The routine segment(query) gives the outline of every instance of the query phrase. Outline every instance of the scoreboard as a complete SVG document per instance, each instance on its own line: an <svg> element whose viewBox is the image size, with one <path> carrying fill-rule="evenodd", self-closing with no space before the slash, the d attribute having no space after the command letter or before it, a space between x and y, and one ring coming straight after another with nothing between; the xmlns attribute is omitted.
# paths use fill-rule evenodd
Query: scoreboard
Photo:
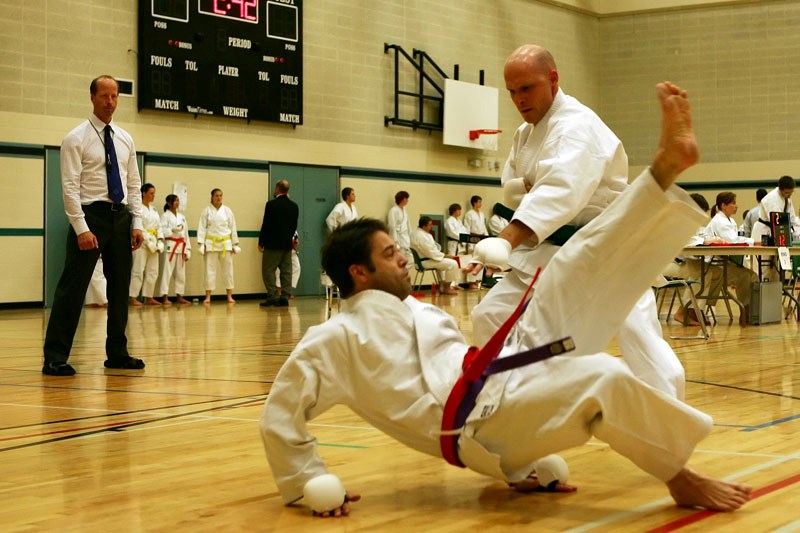
<svg viewBox="0 0 800 533"><path fill-rule="evenodd" d="M139 0L138 91L138 108L222 116L302 125L302 0Z"/></svg>

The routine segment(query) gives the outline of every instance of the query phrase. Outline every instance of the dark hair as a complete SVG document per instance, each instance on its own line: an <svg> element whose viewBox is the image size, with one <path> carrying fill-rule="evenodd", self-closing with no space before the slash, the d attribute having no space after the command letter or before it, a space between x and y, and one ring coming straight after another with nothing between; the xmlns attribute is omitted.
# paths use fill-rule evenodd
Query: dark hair
<svg viewBox="0 0 800 533"><path fill-rule="evenodd" d="M707 201L704 196L698 193L693 193L689 195L701 209L705 212L709 212L709 205Z"/></svg>
<svg viewBox="0 0 800 533"><path fill-rule="evenodd" d="M364 265L371 272L375 272L375 266L371 259L372 247L372 238L375 233L382 232L389 234L387 226L379 220L363 217L347 223L334 230L326 239L321 251L323 269L339 289L343 298L348 298L354 292L354 283L349 271L350 266L356 264Z"/></svg>
<svg viewBox="0 0 800 533"><path fill-rule="evenodd" d="M424 215L419 218L418 225L419 228L424 228L427 224L431 222L433 220L429 217Z"/></svg>
<svg viewBox="0 0 800 533"><path fill-rule="evenodd" d="M144 183L140 188L141 193L144 193L150 190L156 188L150 183Z"/></svg>
<svg viewBox="0 0 800 533"><path fill-rule="evenodd" d="M104 79L108 79L114 82L117 86L117 90L119 91L119 82L113 77L109 75L101 75L91 81L90 86L90 94L95 95L98 89L98 82Z"/></svg>
<svg viewBox="0 0 800 533"><path fill-rule="evenodd" d="M349 187L345 187L341 192L341 196L343 201L346 200L349 195L353 192L353 188Z"/></svg>
<svg viewBox="0 0 800 533"><path fill-rule="evenodd" d="M178 195L172 194L168 194L165 199L164 212L171 210L172 207L175 201L179 199Z"/></svg>
<svg viewBox="0 0 800 533"><path fill-rule="evenodd" d="M795 189L795 179L790 176L782 176L778 181L778 188L782 190Z"/></svg>
<svg viewBox="0 0 800 533"><path fill-rule="evenodd" d="M449 211L449 215L452 215L457 211L462 209L461 205L457 203L454 203L449 206L448 211Z"/></svg>
<svg viewBox="0 0 800 533"><path fill-rule="evenodd" d="M223 192L222 190L218 188L213 188L211 192L211 200L213 200L213 197L216 192Z"/></svg>
<svg viewBox="0 0 800 533"><path fill-rule="evenodd" d="M756 197L758 202L759 202L768 194L767 190L763 188L759 188L756 193Z"/></svg>
<svg viewBox="0 0 800 533"><path fill-rule="evenodd" d="M404 200L410 197L409 193L405 191L400 191L395 194L395 203L398 205Z"/></svg>
<svg viewBox="0 0 800 533"><path fill-rule="evenodd" d="M714 217L718 210L719 212L723 204L728 204L733 203L736 199L736 194L732 192L722 192L717 195L716 200L715 206L711 210L711 216Z"/></svg>
<svg viewBox="0 0 800 533"><path fill-rule="evenodd" d="M474 206L477 202L482 200L481 196L475 195L471 197L470 202L471 206L475 207Z"/></svg>

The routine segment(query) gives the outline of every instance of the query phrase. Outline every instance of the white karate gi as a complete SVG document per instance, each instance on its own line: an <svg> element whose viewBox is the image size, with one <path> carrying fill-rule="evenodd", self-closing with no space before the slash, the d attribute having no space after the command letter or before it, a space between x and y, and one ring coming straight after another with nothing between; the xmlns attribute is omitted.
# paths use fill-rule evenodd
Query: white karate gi
<svg viewBox="0 0 800 533"><path fill-rule="evenodd" d="M160 254L158 250L150 251L144 244L132 253L132 264L131 279L129 287L129 297L136 298L140 293L147 298L152 298L155 293L155 286L159 272ZM164 237L161 227L159 214L152 204L148 206L142 204L140 210L143 229L145 239L154 243L159 242L163 243Z"/></svg>
<svg viewBox="0 0 800 533"><path fill-rule="evenodd" d="M463 223L454 216L450 215L445 222L445 231L447 239L447 254L453 256L457 256L466 252L466 245L460 242L460 234L467 234L470 232Z"/></svg>
<svg viewBox="0 0 800 533"><path fill-rule="evenodd" d="M488 235L484 213L472 209L464 215L463 222L468 229L470 233L478 235Z"/></svg>
<svg viewBox="0 0 800 533"><path fill-rule="evenodd" d="M330 232L331 232L342 225L358 218L358 213L355 204L349 205L344 201L337 204L330 213L326 219L326 224Z"/></svg>
<svg viewBox="0 0 800 533"><path fill-rule="evenodd" d="M411 246L410 242L409 223L406 209L396 205L390 209L387 218L387 224L390 236L397 244L401 251L408 261L407 267L410 271L414 266L413 256L410 251Z"/></svg>
<svg viewBox="0 0 800 533"><path fill-rule="evenodd" d="M754 271L734 263L728 260L727 265L727 284L735 286L737 298L743 305L750 305L750 297L752 284L758 282L758 277ZM753 244L753 239L748 237L739 236L736 222L721 212L717 212L707 226L705 230L708 235L721 238L728 243L735 244L740 243ZM713 305L717 301L714 299L709 299L709 304Z"/></svg>
<svg viewBox="0 0 800 533"><path fill-rule="evenodd" d="M495 214L490 217L488 224L488 229L490 234L494 236L498 235L509 223L506 219L496 214Z"/></svg>
<svg viewBox="0 0 800 533"><path fill-rule="evenodd" d="M443 281L452 282L457 280L458 270L458 264L455 260L445 257L445 256L431 234L418 227L411 232L411 247L416 251L420 258L422 266L426 268L432 268L439 271L440 277Z"/></svg>
<svg viewBox="0 0 800 533"><path fill-rule="evenodd" d="M536 126L525 122L514 134L511 151L502 175L504 187L519 185L524 181L531 185L530 191L523 195L513 217L535 232L540 242L536 247L522 243L511 252L509 264L513 268L504 277L473 310L473 342L481 346L513 310L538 267L545 267L560 247L545 240L563 225L583 226L596 217L627 187L628 160L621 142L593 111L559 89L550 109ZM654 292L648 288L641 297L642 301L633 308L618 337L624 359L633 368L653 370L645 374L636 374L649 384L679 398L683 397L685 376L682 365L663 336L657 313ZM591 299L593 290L584 295Z"/></svg>
<svg viewBox="0 0 800 533"><path fill-rule="evenodd" d="M163 264L160 288L160 295L168 295L170 282L174 275L174 283L175 293L179 295L185 295L185 251L191 249L191 244L188 234L188 226L185 216L181 213L175 214L168 210L162 214L161 219L162 230L165 235L166 248L162 260Z"/></svg>
<svg viewBox="0 0 800 533"><path fill-rule="evenodd" d="M205 246L205 289L213 291L216 287L216 280L217 266L221 264L221 277L225 290L234 289L233 257L233 246L239 247L239 242L234 213L226 206L222 204L218 210L213 205L209 205L201 213L197 235L198 243Z"/></svg>
<svg viewBox="0 0 800 533"><path fill-rule="evenodd" d="M752 237L752 232L755 226L758 222L758 218L760 210L760 204L748 210L744 218L743 225L744 236L748 237Z"/></svg>
<svg viewBox="0 0 800 533"><path fill-rule="evenodd" d="M601 352L641 293L704 218L687 194L675 187L666 195L650 177L640 179L622 199L567 244L540 278L533 299L518 326L519 346L507 345L504 355L571 335L576 342L576 352L488 377L459 439L459 457L470 469L511 482L520 481L533 470L533 462L542 456L585 443L594 434L662 482L673 478L685 464L693 449L712 427L708 416L644 384L620 361ZM278 373L266 402L259 425L273 475L285 504L300 499L305 482L327 472L306 424L336 404L344 404L381 431L423 453L440 458L439 432L444 404L461 370L461 360L467 346L453 319L443 311L410 297L403 302L388 293L369 289L344 301L341 312L325 323L310 328Z"/></svg>

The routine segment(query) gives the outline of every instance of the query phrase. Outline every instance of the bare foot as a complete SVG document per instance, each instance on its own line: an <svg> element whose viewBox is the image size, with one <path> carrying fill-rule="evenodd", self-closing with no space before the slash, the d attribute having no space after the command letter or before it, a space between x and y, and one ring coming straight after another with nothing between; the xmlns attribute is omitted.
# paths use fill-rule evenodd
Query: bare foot
<svg viewBox="0 0 800 533"><path fill-rule="evenodd" d="M146 302L146 305L156 306L157 305L163 305L159 301L153 298L147 298L145 304Z"/></svg>
<svg viewBox="0 0 800 533"><path fill-rule="evenodd" d="M656 155L650 168L654 178L664 190L673 184L679 174L696 163L699 158L699 151L697 141L692 126L691 111L686 91L669 82L664 82L657 85L662 117L661 137Z"/></svg>
<svg viewBox="0 0 800 533"><path fill-rule="evenodd" d="M227 303L232 304L232 303L236 303L236 302L232 297L228 297L227 302Z"/></svg>
<svg viewBox="0 0 800 533"><path fill-rule="evenodd" d="M685 466L676 476L667 482L670 493L677 504L684 507L700 507L716 511L734 511L750 500L752 488L747 485L731 483L706 477Z"/></svg>
<svg viewBox="0 0 800 533"><path fill-rule="evenodd" d="M167 296L164 296L161 303L162 303L163 306L167 307L172 305L172 303Z"/></svg>
<svg viewBox="0 0 800 533"><path fill-rule="evenodd" d="M207 297L203 301L204 304L209 304L211 303L211 299Z"/></svg>
<svg viewBox="0 0 800 533"><path fill-rule="evenodd" d="M134 307L140 307L144 305L136 299L135 298L131 298L130 301L130 305Z"/></svg>
<svg viewBox="0 0 800 533"><path fill-rule="evenodd" d="M509 486L518 492L526 493L535 492L575 492L578 488L575 486L555 481L548 486L542 486L537 477L536 474L531 474L525 479L519 482L513 483L509 483Z"/></svg>
<svg viewBox="0 0 800 533"><path fill-rule="evenodd" d="M183 297L182 296L178 296L176 300L177 305L178 304L185 305L191 304L191 302Z"/></svg>

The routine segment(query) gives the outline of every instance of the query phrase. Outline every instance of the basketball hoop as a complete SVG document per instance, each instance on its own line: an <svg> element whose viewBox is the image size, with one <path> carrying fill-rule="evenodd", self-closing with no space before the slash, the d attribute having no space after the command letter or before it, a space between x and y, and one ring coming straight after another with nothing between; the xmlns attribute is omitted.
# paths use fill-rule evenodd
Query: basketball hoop
<svg viewBox="0 0 800 533"><path fill-rule="evenodd" d="M493 135L497 134L502 133L502 130L496 129L477 129L475 130L469 130L469 139L472 141L476 140L482 135Z"/></svg>

